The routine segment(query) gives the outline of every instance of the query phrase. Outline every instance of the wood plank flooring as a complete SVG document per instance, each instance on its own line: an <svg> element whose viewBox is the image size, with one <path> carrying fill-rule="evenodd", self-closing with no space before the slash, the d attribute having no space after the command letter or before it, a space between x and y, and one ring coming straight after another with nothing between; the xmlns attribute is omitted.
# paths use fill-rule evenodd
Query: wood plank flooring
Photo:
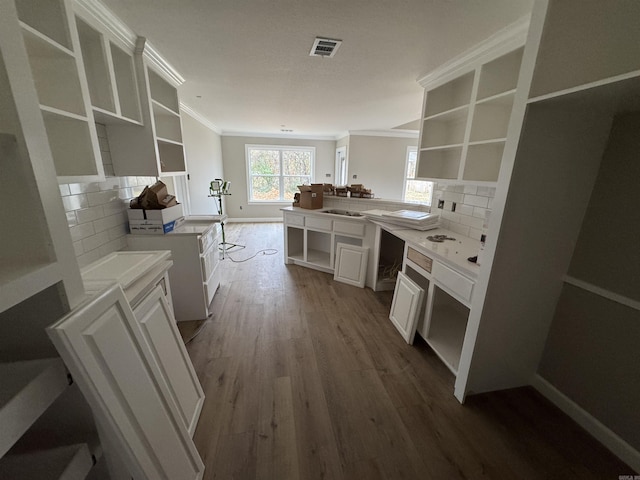
<svg viewBox="0 0 640 480"><path fill-rule="evenodd" d="M204 323L200 332L187 346L207 397L194 439L206 466L205 479L304 479L569 479L615 479L632 471L530 387L474 396L461 406L453 396L453 376L419 337L414 347L406 345L387 319L393 292L377 293L335 282L331 275L283 263L282 223L225 225L227 240L247 246L244 250L232 250L229 256L238 262L263 249L278 249L275 255L260 254L242 263L222 260L223 282L212 303L214 315Z"/></svg>

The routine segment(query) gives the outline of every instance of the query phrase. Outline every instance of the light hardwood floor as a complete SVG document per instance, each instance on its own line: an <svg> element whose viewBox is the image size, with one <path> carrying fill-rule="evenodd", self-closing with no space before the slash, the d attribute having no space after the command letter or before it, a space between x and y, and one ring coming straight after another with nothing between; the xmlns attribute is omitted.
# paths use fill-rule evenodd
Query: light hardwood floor
<svg viewBox="0 0 640 480"><path fill-rule="evenodd" d="M632 471L529 387L469 397L463 406L453 396L453 376L420 338L413 347L405 344L388 319L392 292L379 293L334 282L331 275L283 263L282 224L226 224L227 240L248 246L229 255L239 261L264 248L278 249L277 255L260 255L243 263L234 263L228 258L222 261L223 282L213 301L213 315L187 347L207 396L194 439L206 466L205 479L374 479L587 479L598 478L615 479Z"/></svg>

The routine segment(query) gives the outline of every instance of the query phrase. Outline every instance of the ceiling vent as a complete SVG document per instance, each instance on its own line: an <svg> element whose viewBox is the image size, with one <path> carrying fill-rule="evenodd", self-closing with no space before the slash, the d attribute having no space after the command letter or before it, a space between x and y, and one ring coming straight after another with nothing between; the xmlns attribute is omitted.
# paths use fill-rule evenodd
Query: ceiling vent
<svg viewBox="0 0 640 480"><path fill-rule="evenodd" d="M309 55L312 56L329 57L329 58L334 56L338 48L342 42L341 40L330 39L326 38L316 37L316 38L312 47Z"/></svg>

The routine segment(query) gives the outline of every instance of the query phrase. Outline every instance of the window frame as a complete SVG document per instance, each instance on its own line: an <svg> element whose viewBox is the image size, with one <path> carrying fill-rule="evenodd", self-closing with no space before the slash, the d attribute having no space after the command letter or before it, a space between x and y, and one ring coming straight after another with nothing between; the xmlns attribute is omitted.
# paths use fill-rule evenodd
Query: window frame
<svg viewBox="0 0 640 480"><path fill-rule="evenodd" d="M410 154L415 151L416 159L416 169L417 171L418 157L418 146L408 146L406 151L403 184L402 200L408 203L412 203L422 205L431 206L433 202L433 195L435 186L435 182L427 180L422 180L414 176L409 178L409 164ZM419 181L431 184L430 194L427 202L420 202L408 200L406 199L407 193L407 189L409 180L415 181Z"/></svg>
<svg viewBox="0 0 640 480"><path fill-rule="evenodd" d="M310 179L310 183L313 183L315 179L315 167L316 147L312 146L284 145L254 144L245 144L245 160L246 170L247 192L247 200L248 204L257 205L285 205L293 203L293 199L288 199L270 200L266 201L254 199L252 189L252 177L254 176L251 171L250 150L276 150L280 152L280 159L279 163L280 171L278 176L281 195L284 193L284 179L292 175L283 175L283 166L282 155L284 151L303 151L311 153Z"/></svg>

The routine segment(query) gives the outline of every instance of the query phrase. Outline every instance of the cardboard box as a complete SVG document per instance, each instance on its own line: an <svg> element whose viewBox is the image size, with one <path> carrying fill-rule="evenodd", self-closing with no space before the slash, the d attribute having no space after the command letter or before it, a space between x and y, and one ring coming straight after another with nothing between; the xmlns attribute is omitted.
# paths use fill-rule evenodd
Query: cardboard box
<svg viewBox="0 0 640 480"><path fill-rule="evenodd" d="M129 221L151 220L156 221L157 224L166 224L179 218L184 216L182 204L177 204L177 205L162 209L149 210L141 209L131 209L127 210L128 217Z"/></svg>
<svg viewBox="0 0 640 480"><path fill-rule="evenodd" d="M156 220L130 220L129 222L130 234L166 234L178 228L184 221L186 217L181 217L166 223L159 223L162 221Z"/></svg>
<svg viewBox="0 0 640 480"><path fill-rule="evenodd" d="M319 209L323 207L323 194L321 188L319 192L310 191L312 192L300 192L300 207L307 209Z"/></svg>

